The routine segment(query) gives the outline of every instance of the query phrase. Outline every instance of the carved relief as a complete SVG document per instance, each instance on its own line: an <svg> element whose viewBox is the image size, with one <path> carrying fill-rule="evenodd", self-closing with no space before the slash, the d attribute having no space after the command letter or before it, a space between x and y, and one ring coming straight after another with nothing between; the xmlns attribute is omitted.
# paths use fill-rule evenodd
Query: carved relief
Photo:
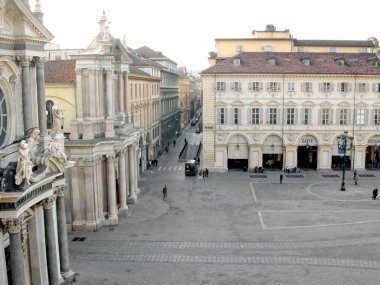
<svg viewBox="0 0 380 285"><path fill-rule="evenodd" d="M217 143L218 143L222 144L224 141L225 135L223 134L217 134Z"/></svg>
<svg viewBox="0 0 380 285"><path fill-rule="evenodd" d="M294 142L296 135L294 134L288 134L287 137L289 143L294 143Z"/></svg>
<svg viewBox="0 0 380 285"><path fill-rule="evenodd" d="M252 141L255 143L258 143L260 141L261 137L261 135L259 134L251 134Z"/></svg>

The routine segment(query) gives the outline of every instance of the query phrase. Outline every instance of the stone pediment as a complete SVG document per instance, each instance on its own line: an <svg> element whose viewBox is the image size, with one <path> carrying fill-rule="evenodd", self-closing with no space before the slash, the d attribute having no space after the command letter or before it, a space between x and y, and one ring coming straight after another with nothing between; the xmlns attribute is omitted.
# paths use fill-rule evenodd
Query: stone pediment
<svg viewBox="0 0 380 285"><path fill-rule="evenodd" d="M1 36L7 38L17 44L28 42L36 43L43 45L51 41L54 37L41 22L38 21L31 11L29 7L21 0L11 0L7 1L3 0L0 0L0 18Z"/></svg>
<svg viewBox="0 0 380 285"><path fill-rule="evenodd" d="M127 52L125 48L119 39L114 39L113 47L111 53L115 56L115 60L118 61L129 64L133 63L132 59L130 57Z"/></svg>

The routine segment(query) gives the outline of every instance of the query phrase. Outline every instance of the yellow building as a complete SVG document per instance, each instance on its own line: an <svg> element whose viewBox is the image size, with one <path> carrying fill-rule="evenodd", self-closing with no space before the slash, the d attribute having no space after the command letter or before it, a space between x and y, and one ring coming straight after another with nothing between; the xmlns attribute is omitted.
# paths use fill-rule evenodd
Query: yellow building
<svg viewBox="0 0 380 285"><path fill-rule="evenodd" d="M372 37L367 40L308 40L296 39L291 35L289 30L277 31L274 25L267 25L265 31L259 31L253 30L251 38L219 38L215 40L216 53L211 53L209 59L210 65L214 65L217 59L232 57L242 52L306 52L329 53L376 53L379 45L378 40Z"/></svg>
<svg viewBox="0 0 380 285"><path fill-rule="evenodd" d="M47 126L49 130L52 125L52 115L51 111L54 101L57 101L64 111L65 119L63 129L64 133L70 133L70 122L76 119L76 83L75 64L75 60L60 60L58 61L47 61L45 65L45 90L47 117Z"/></svg>

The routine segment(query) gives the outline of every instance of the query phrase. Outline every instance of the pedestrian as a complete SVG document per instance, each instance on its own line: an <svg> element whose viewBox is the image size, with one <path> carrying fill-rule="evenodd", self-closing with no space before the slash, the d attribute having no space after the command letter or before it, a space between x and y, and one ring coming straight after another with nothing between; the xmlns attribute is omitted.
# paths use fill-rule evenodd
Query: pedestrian
<svg viewBox="0 0 380 285"><path fill-rule="evenodd" d="M163 189L163 195L165 199L167 196L167 186L165 185Z"/></svg>
<svg viewBox="0 0 380 285"><path fill-rule="evenodd" d="M165 148L166 152L167 154L168 152L168 147Z"/></svg>
<svg viewBox="0 0 380 285"><path fill-rule="evenodd" d="M283 176L282 172L280 175L280 184L282 184Z"/></svg>
<svg viewBox="0 0 380 285"><path fill-rule="evenodd" d="M373 190L373 194L372 199L375 200L376 200L376 198L378 194L378 189L376 186Z"/></svg>
<svg viewBox="0 0 380 285"><path fill-rule="evenodd" d="M354 180L355 185L358 185L357 181L357 177L355 177Z"/></svg>
<svg viewBox="0 0 380 285"><path fill-rule="evenodd" d="M354 179L358 178L357 177L357 170L354 170Z"/></svg>
<svg viewBox="0 0 380 285"><path fill-rule="evenodd" d="M156 168L158 165L158 160L156 158L155 163Z"/></svg>
<svg viewBox="0 0 380 285"><path fill-rule="evenodd" d="M205 178L205 172L206 171L202 170L202 176L204 180Z"/></svg>
<svg viewBox="0 0 380 285"><path fill-rule="evenodd" d="M200 158L198 156L197 161L198 165L200 162Z"/></svg>
<svg viewBox="0 0 380 285"><path fill-rule="evenodd" d="M205 170L205 176L208 177L208 174L209 172L207 167Z"/></svg>

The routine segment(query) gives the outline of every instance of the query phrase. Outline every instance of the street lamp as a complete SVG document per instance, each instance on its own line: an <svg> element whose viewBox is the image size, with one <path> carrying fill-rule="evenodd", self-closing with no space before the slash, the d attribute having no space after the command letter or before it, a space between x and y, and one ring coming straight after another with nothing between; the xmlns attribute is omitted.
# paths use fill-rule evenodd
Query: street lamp
<svg viewBox="0 0 380 285"><path fill-rule="evenodd" d="M353 137L348 136L348 132L346 130L343 135L338 137L337 138L337 144L339 149L343 151L343 170L341 186L340 190L343 191L345 191L345 173L346 155L346 151L351 150L353 145L352 143L353 141Z"/></svg>

